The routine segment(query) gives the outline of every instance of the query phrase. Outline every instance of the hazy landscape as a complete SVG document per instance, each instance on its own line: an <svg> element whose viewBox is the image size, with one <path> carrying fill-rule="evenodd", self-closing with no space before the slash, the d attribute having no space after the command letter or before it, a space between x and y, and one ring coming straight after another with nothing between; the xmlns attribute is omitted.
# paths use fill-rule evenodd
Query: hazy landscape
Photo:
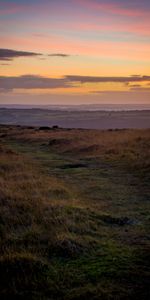
<svg viewBox="0 0 150 300"><path fill-rule="evenodd" d="M64 128L74 128L97 129L112 129L119 128L117 129L130 128L150 128L150 110L124 110L117 109L112 111L107 108L107 110L100 110L93 106L87 106L85 111L84 105L82 109L80 106L76 108L70 106L62 108L59 106L52 109L36 108L0 108L0 120L1 124L12 124L16 125L37 126L50 126L57 125Z"/></svg>
<svg viewBox="0 0 150 300"><path fill-rule="evenodd" d="M112 299L135 299L140 300L149 299L149 269L150 255L149 233L150 219L149 215L150 169L150 129L99 130L67 129L9 125L0 125L0 252L0 299L63 299L67 300L96 299L108 300ZM23 109L22 114L27 113Z"/></svg>

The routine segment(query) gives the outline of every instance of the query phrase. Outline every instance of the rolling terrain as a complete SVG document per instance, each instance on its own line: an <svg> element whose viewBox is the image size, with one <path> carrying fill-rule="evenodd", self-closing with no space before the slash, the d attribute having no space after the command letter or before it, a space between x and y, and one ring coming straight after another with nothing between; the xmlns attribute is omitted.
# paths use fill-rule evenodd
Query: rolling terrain
<svg viewBox="0 0 150 300"><path fill-rule="evenodd" d="M0 299L52 299L76 300L92 299L113 300L148 299L150 295L149 284L150 241L149 234L150 218L149 213L150 201L150 129L115 129L103 130L71 129L51 128L46 127L39 127L12 125L0 125L0 132L0 277Z"/></svg>
<svg viewBox="0 0 150 300"><path fill-rule="evenodd" d="M94 129L122 129L126 128L139 129L144 128L142 129L150 128L150 110L117 110L117 108L113 110L99 110L99 108L93 108L89 106L89 110L84 108L75 108L67 107L63 109L59 106L54 109L34 108L4 108L0 107L0 116L1 124L19 125L28 126L50 126L57 125L64 128L71 128Z"/></svg>

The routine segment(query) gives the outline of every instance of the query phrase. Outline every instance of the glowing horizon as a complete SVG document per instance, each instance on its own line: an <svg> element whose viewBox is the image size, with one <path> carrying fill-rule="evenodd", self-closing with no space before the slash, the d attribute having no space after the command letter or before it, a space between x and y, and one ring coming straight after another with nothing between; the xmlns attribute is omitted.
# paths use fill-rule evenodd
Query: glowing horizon
<svg viewBox="0 0 150 300"><path fill-rule="evenodd" d="M1 69L0 78L0 103L24 103L41 104L45 103L53 104L62 103L66 104L85 103L120 103L124 104L131 103L145 103L150 104L150 2L146 0L141 1L137 0L131 1L128 0L124 3L118 0L66 0L62 1L58 0L53 1L43 0L42 2L38 0L31 0L29 4L24 0L7 0L5 1L0 1L0 26L1 30L0 37L1 42L0 55L0 65Z"/></svg>

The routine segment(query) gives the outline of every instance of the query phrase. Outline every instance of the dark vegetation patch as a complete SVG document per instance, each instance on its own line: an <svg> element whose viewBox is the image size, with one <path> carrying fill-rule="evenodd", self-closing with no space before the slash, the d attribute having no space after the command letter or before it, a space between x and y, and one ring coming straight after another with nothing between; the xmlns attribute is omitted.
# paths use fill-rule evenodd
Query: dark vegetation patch
<svg viewBox="0 0 150 300"><path fill-rule="evenodd" d="M53 129L60 129L62 128L57 125L53 125L52 128Z"/></svg>
<svg viewBox="0 0 150 300"><path fill-rule="evenodd" d="M50 247L49 251L49 255L51 256L55 256L61 258L70 259L79 257L79 256L89 252L88 249L86 249L85 245L72 239L65 239L57 241L54 247Z"/></svg>
<svg viewBox="0 0 150 300"><path fill-rule="evenodd" d="M100 146L98 144L94 144L86 147L81 147L79 150L80 153L84 153L88 154L92 152L95 152L96 150L96 152L100 150Z"/></svg>
<svg viewBox="0 0 150 300"><path fill-rule="evenodd" d="M49 195L52 200L52 198L55 199L70 199L70 194L68 190L64 188L58 187L60 188L56 188L49 191Z"/></svg>
<svg viewBox="0 0 150 300"><path fill-rule="evenodd" d="M53 128L46 126L42 126L37 129L40 131L51 130Z"/></svg>
<svg viewBox="0 0 150 300"><path fill-rule="evenodd" d="M1 145L0 146L0 154L4 154L8 155L6 154L11 155L18 155L18 153L12 149L10 149L10 148L5 146L5 147Z"/></svg>
<svg viewBox="0 0 150 300"><path fill-rule="evenodd" d="M7 137L7 134L4 133L0 135L0 138L4 138Z"/></svg>
<svg viewBox="0 0 150 300"><path fill-rule="evenodd" d="M28 299L26 298L35 299L40 299L43 294L48 289L48 285L47 274L48 268L46 264L36 257L32 255L26 254L21 254L17 253L13 255L7 255L3 256L0 260L0 274L3 274L0 281L0 291L2 299L11 299L15 296L15 299Z"/></svg>
<svg viewBox="0 0 150 300"><path fill-rule="evenodd" d="M36 128L33 126L27 126L27 129L31 129L31 130Z"/></svg>
<svg viewBox="0 0 150 300"><path fill-rule="evenodd" d="M62 128L57 125L53 125L52 127L46 126L41 126L37 129L40 131L44 131L53 130L60 129ZM31 127L30 126L30 128L31 128Z"/></svg>
<svg viewBox="0 0 150 300"><path fill-rule="evenodd" d="M105 223L109 225L115 225L122 226L129 225L133 225L139 223L135 220L131 219L127 217L115 217L108 215L100 215L97 217Z"/></svg>
<svg viewBox="0 0 150 300"><path fill-rule="evenodd" d="M87 164L83 163L71 163L73 164L69 163L71 164L66 164L61 167L63 169L71 169L82 168L86 168L89 166Z"/></svg>
<svg viewBox="0 0 150 300"><path fill-rule="evenodd" d="M71 141L63 138L58 138L60 139L51 139L48 144L50 146L64 146L72 144L71 143Z"/></svg>

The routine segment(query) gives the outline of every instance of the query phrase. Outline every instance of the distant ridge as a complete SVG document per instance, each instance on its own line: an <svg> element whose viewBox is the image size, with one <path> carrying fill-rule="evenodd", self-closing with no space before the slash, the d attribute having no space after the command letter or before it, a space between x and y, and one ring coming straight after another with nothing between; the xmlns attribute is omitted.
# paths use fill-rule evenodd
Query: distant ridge
<svg viewBox="0 0 150 300"><path fill-rule="evenodd" d="M17 106L19 107L12 106L14 107L0 108L0 124L9 124L29 126L45 126L52 127L57 125L62 128L72 128L95 129L110 129L139 128L150 128L150 110L138 109L125 109L113 108L111 107L106 109L105 107L101 108L97 107L94 108L90 106L67 106L63 107L59 106L37 106L28 108L27 106Z"/></svg>
<svg viewBox="0 0 150 300"><path fill-rule="evenodd" d="M96 111L100 110L105 111L117 111L144 110L150 110L150 104L90 104L70 105L46 105L39 105L15 104L0 104L0 108L17 109L37 109L56 110L62 110L67 111L65 110L74 111L85 111L83 110L90 111Z"/></svg>

